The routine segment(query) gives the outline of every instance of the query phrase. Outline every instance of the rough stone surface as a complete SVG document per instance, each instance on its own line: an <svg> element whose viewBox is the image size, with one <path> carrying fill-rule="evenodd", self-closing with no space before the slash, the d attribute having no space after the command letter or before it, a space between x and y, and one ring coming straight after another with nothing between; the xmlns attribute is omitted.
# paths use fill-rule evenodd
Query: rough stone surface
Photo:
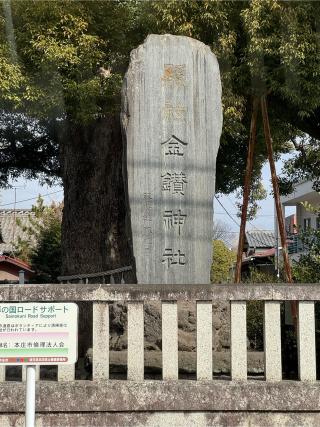
<svg viewBox="0 0 320 427"><path fill-rule="evenodd" d="M232 380L246 380L247 376L247 344L246 321L246 303L242 301L232 301L231 304L231 362Z"/></svg>
<svg viewBox="0 0 320 427"><path fill-rule="evenodd" d="M41 381L36 384L36 407L38 412L92 412L113 411L118 412L133 411L185 411L189 412L198 411L215 411L222 412L226 411L281 412L319 412L320 399L319 386L316 382L285 381L271 383L257 380L238 382L221 380L205 381L184 380L174 381L167 381L151 380L142 382L126 381L105 381L45 382ZM2 383L0 387L0 412L5 414L24 412L25 385L18 383Z"/></svg>
<svg viewBox="0 0 320 427"><path fill-rule="evenodd" d="M61 381L73 381L75 377L75 366L73 365L59 365L58 368L58 380Z"/></svg>
<svg viewBox="0 0 320 427"><path fill-rule="evenodd" d="M222 125L221 85L218 62L208 46L191 38L171 35L150 35L143 44L131 53L130 65L125 78L123 92L122 122L127 149L126 156L129 202L131 213L127 223L131 228L138 283L177 283L192 284L209 283L212 256L213 200L215 188L215 165Z"/></svg>
<svg viewBox="0 0 320 427"><path fill-rule="evenodd" d="M265 354L265 367L266 377L268 381L280 381L282 378L281 344L281 330L280 303L278 302L269 301L265 303L264 310L264 348L266 349Z"/></svg>
<svg viewBox="0 0 320 427"><path fill-rule="evenodd" d="M298 332L299 376L302 381L314 381L316 378L316 353L315 330L315 310L314 303L309 301L300 301L298 306L299 308L298 324L299 324Z"/></svg>
<svg viewBox="0 0 320 427"><path fill-rule="evenodd" d="M162 304L162 373L163 379L170 380L174 380L178 379L178 325L177 316L178 318L177 304L174 302L166 302Z"/></svg>
<svg viewBox="0 0 320 427"><path fill-rule="evenodd" d="M209 426L220 427L233 427L237 426L246 427L268 427L272 426L295 427L318 427L320 424L320 413L304 413L300 414L296 412L259 413L255 412L228 413L218 412L180 412L160 412L152 413L148 412L130 413L109 412L99 413L89 413L67 414L60 413L50 414L37 414L36 427L89 427L132 426L163 427L171 426L180 427L192 427L196 426L205 427ZM1 427L24 427L24 415L0 415L0 423Z"/></svg>
<svg viewBox="0 0 320 427"><path fill-rule="evenodd" d="M143 381L144 377L144 322L143 303L132 302L128 304L128 353L127 364L128 380Z"/></svg>
<svg viewBox="0 0 320 427"><path fill-rule="evenodd" d="M109 304L105 303L93 303L93 347L92 352L94 363L92 367L93 380L109 379L109 376L109 308Z"/></svg>
<svg viewBox="0 0 320 427"><path fill-rule="evenodd" d="M26 300L37 301L47 300L56 301L107 301L111 302L126 301L186 301L211 300L215 303L223 301L249 301L253 300L280 301L320 301L320 289L318 284L254 284L242 285L226 284L206 285L208 284L186 286L187 280L185 284L139 285L122 284L118 285L94 284L29 284L22 287L16 284L0 286L0 301L22 301Z"/></svg>

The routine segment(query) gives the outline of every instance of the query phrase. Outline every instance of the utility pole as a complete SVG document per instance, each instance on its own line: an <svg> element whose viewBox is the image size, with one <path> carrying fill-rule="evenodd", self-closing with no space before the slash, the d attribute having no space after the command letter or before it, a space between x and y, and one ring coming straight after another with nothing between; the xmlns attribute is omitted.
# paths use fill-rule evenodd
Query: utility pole
<svg viewBox="0 0 320 427"><path fill-rule="evenodd" d="M15 186L11 187L14 189L14 200L13 215L13 219L12 236L12 240L13 246L15 242L16 226L16 201L17 203L16 197L16 193L17 189L21 188L25 188L25 184L24 186Z"/></svg>
<svg viewBox="0 0 320 427"><path fill-rule="evenodd" d="M277 233L276 242L276 275L279 282L280 277L279 260L279 240L278 235Z"/></svg>

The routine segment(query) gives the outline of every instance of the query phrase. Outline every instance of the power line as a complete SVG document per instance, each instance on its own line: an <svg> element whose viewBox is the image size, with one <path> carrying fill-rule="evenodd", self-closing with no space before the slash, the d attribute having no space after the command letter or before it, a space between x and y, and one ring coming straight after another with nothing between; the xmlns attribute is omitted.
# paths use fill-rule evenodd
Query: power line
<svg viewBox="0 0 320 427"><path fill-rule="evenodd" d="M37 199L40 195L40 197L44 197L59 193L63 192L63 190L59 190L54 192L43 194L39 194L38 196L22 200L16 201L9 203L5 203L7 204L0 205L0 208L7 206L15 205L16 204L25 202Z"/></svg>
<svg viewBox="0 0 320 427"><path fill-rule="evenodd" d="M255 215L255 217L274 217L274 215L272 214L259 214ZM227 215L223 212L215 212L215 214L220 215ZM230 213L230 215L234 216L238 216L238 214L236 213Z"/></svg>
<svg viewBox="0 0 320 427"><path fill-rule="evenodd" d="M232 221L240 228L240 223L239 225L230 214L217 197L216 195L215 197L216 199L220 205ZM254 240L258 243L259 243L264 246L265 244L265 242L263 242L258 238L255 235ZM257 231L262 231L260 230L248 221L252 226L256 228ZM273 231L271 230L263 230L266 231Z"/></svg>
<svg viewBox="0 0 320 427"><path fill-rule="evenodd" d="M257 230L259 231L259 228L255 226L252 222L247 219L247 222L253 227ZM231 198L227 195L228 200L230 201L232 205L236 208L235 204L232 202Z"/></svg>
<svg viewBox="0 0 320 427"><path fill-rule="evenodd" d="M216 195L215 198L218 202L220 206L221 206L228 216L237 226L238 227L240 227L240 223L239 225L238 223L229 213L220 201Z"/></svg>

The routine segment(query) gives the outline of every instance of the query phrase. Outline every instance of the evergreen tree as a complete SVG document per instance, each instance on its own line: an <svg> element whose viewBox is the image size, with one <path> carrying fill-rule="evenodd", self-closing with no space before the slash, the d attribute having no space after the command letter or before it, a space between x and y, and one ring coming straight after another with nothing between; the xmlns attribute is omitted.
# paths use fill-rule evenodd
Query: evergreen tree
<svg viewBox="0 0 320 427"><path fill-rule="evenodd" d="M223 241L219 240L213 240L213 260L211 268L211 283L224 283L228 282L233 279L232 268L236 258L235 252L227 248Z"/></svg>
<svg viewBox="0 0 320 427"><path fill-rule="evenodd" d="M62 180L65 196L62 229L63 274L98 272L134 263L124 224L126 209L122 168L122 144L119 118L121 82L129 60L129 52L151 32L181 34L197 38L210 46L218 58L221 70L223 89L224 125L217 165L217 190L226 194L242 186L253 96L268 95L269 111L276 155L286 152L305 134L310 135L310 151L320 139L319 113L320 109L320 58L319 28L320 4L317 0L300 2L275 0L229 1L201 1L194 0L150 2L130 1L50 1L27 1L3 1L0 19L0 96L1 104L0 127L0 180L2 186L21 175L51 181L57 178ZM266 153L260 125L255 161L254 178L258 182ZM125 280L135 281L134 273Z"/></svg>
<svg viewBox="0 0 320 427"><path fill-rule="evenodd" d="M17 218L17 223L18 227L22 228L26 237L18 239L15 245L15 255L29 263L35 272L35 277L31 280L40 283L53 283L57 282L57 278L61 273L61 231L62 209L62 204L56 204L54 203L50 206L45 206L42 198L39 197L36 204L31 209L32 213L29 216L27 225L23 225Z"/></svg>

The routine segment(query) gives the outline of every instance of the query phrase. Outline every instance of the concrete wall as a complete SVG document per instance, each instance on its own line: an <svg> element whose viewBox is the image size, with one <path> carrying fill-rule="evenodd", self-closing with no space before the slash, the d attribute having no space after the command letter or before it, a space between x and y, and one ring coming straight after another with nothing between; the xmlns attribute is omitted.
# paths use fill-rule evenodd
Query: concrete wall
<svg viewBox="0 0 320 427"><path fill-rule="evenodd" d="M304 230L304 219L310 218L311 220L311 228L316 229L317 225L317 215L307 211L303 206L299 204L296 209L297 209L297 225L299 229L300 230Z"/></svg>

